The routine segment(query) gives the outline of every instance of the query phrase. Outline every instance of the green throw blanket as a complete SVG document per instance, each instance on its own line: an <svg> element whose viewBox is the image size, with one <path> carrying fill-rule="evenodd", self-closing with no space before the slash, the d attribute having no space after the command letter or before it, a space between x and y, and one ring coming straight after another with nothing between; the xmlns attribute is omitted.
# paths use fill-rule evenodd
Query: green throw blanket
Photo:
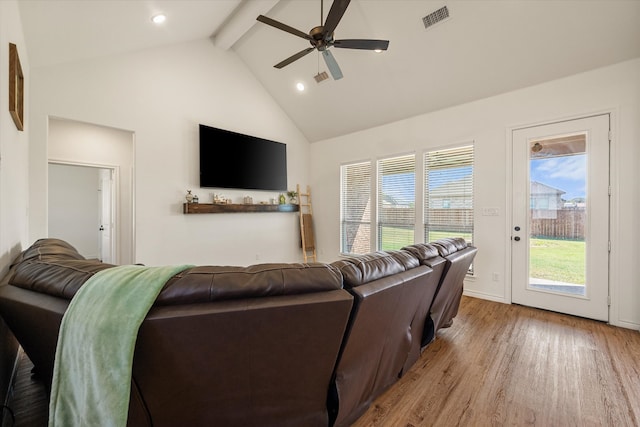
<svg viewBox="0 0 640 427"><path fill-rule="evenodd" d="M62 320L56 352L49 412L49 427L96 426L125 426L127 421L131 382L133 356L138 330L164 284L171 277L190 266L149 267L137 266L121 266L101 271L86 282L73 298Z"/></svg>

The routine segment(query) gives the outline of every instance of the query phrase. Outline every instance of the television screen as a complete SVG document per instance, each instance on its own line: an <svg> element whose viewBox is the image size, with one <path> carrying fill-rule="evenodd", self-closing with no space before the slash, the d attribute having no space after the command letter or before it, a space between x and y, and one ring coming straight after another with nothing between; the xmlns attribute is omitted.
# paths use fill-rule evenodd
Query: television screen
<svg viewBox="0 0 640 427"><path fill-rule="evenodd" d="M287 177L286 144L207 126L200 124L199 134L200 162L200 187L287 191Z"/></svg>

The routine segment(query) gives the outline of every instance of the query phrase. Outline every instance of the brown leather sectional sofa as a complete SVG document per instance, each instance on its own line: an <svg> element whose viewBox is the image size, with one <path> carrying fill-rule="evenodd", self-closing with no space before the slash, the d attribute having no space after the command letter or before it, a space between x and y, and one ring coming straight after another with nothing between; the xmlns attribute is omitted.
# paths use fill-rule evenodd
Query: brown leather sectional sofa
<svg viewBox="0 0 640 427"><path fill-rule="evenodd" d="M365 411L371 403L413 365L439 328L449 326L458 309L464 277L477 250L460 239L445 239L429 244L416 244L399 251L378 252L325 264L265 264L246 267L199 266L181 272L167 282L139 330L134 356L128 426L348 426ZM70 244L57 239L40 239L20 255L0 283L0 314L35 365L36 374L50 385L59 326L69 302L85 281L98 271L114 266L84 259Z"/></svg>

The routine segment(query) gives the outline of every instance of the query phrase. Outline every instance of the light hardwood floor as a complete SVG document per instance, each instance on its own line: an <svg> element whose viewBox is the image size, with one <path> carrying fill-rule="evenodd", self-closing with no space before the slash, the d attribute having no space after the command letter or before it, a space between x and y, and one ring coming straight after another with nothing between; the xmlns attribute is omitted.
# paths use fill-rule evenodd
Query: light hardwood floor
<svg viewBox="0 0 640 427"><path fill-rule="evenodd" d="M437 338L425 351L414 367L396 384L376 400L365 414L355 423L354 427L385 426L617 426L640 426L640 332L618 328L598 322L515 305L507 305L463 296L461 309L451 328L440 331Z"/></svg>
<svg viewBox="0 0 640 427"><path fill-rule="evenodd" d="M507 305L463 296L460 311L451 328L440 331L436 340L430 344L414 367L392 387L375 401L353 427L484 426L640 426L640 332L618 328L594 321L513 305ZM46 426L46 402L42 386L31 381L29 373L30 363L26 357L17 378L16 393L11 404L16 414L16 426Z"/></svg>

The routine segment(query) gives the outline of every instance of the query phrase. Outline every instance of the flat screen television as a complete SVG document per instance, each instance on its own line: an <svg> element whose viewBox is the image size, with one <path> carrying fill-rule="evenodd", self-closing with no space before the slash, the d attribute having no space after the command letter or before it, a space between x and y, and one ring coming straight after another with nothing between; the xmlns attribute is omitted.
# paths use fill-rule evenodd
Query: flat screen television
<svg viewBox="0 0 640 427"><path fill-rule="evenodd" d="M199 124L200 186L212 188L247 189L261 190L287 191L287 175L286 144Z"/></svg>

